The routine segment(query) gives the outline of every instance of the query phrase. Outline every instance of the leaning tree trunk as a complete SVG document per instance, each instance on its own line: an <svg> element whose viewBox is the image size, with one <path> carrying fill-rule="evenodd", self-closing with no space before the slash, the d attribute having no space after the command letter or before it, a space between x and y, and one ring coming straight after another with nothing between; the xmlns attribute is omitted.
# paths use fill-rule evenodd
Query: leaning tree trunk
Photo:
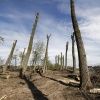
<svg viewBox="0 0 100 100"><path fill-rule="evenodd" d="M74 36L74 31L72 35L71 34L72 44L72 52L73 64L73 73L76 73L76 63L75 50L74 45L75 41Z"/></svg>
<svg viewBox="0 0 100 100"><path fill-rule="evenodd" d="M23 79L23 75L24 76L26 71L29 58L30 54L32 49L33 41L34 36L37 24L39 15L39 13L37 13L34 25L33 26L32 33L31 34L29 43L26 55L25 55L22 65L22 70L20 74Z"/></svg>
<svg viewBox="0 0 100 100"><path fill-rule="evenodd" d="M65 59L65 69L67 69L67 58L68 46L68 41L66 44L66 48Z"/></svg>
<svg viewBox="0 0 100 100"><path fill-rule="evenodd" d="M82 90L86 90L92 88L92 83L91 82L89 73L88 68L86 55L84 45L82 39L81 32L80 32L76 18L74 4L74 0L70 0L71 10L71 15L73 27L75 34L74 32L75 36L77 45L78 53L79 63L80 77L80 89Z"/></svg>
<svg viewBox="0 0 100 100"><path fill-rule="evenodd" d="M7 60L6 61L4 66L3 67L3 72L4 74L6 70L9 62L10 62L12 56L17 42L17 40L14 41L16 42L14 42L10 53Z"/></svg>
<svg viewBox="0 0 100 100"><path fill-rule="evenodd" d="M47 33L47 42L45 54L44 63L43 73L45 73L45 70L47 70L47 66L48 58L48 49L49 39L51 35L50 33L49 37Z"/></svg>

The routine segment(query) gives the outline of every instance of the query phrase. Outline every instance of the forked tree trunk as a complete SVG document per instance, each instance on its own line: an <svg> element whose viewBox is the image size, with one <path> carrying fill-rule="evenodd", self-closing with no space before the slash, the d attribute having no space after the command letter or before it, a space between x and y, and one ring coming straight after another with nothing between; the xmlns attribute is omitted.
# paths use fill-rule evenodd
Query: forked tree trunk
<svg viewBox="0 0 100 100"><path fill-rule="evenodd" d="M25 52L26 48L25 47L21 57L20 67L22 68L23 58L24 60Z"/></svg>
<svg viewBox="0 0 100 100"><path fill-rule="evenodd" d="M65 69L67 69L67 58L68 46L68 41L66 44L66 48L65 59Z"/></svg>
<svg viewBox="0 0 100 100"><path fill-rule="evenodd" d="M20 73L20 74L23 79L23 75L24 76L26 71L29 58L29 57L31 53L33 42L33 40L36 28L38 20L39 14L40 13L37 13L34 25L33 26L32 33L31 34L29 43L26 55L25 55L22 65L22 73Z"/></svg>
<svg viewBox="0 0 100 100"><path fill-rule="evenodd" d="M7 60L6 61L4 66L3 67L3 72L4 74L6 70L9 62L10 62L12 56L17 42L17 40L14 41L16 42L14 42L10 53Z"/></svg>
<svg viewBox="0 0 100 100"><path fill-rule="evenodd" d="M43 72L44 74L47 69L48 56L48 49L49 39L51 35L50 33L49 37L47 33L47 41L45 54L44 63L44 65Z"/></svg>
<svg viewBox="0 0 100 100"><path fill-rule="evenodd" d="M72 53L73 65L73 73L76 73L76 63L75 50L74 46L75 40L74 36L75 38L74 33L74 31L72 35L71 34L72 44Z"/></svg>
<svg viewBox="0 0 100 100"><path fill-rule="evenodd" d="M88 68L86 55L84 45L82 39L82 38L78 25L75 13L74 2L74 0L70 0L71 11L71 15L73 27L76 40L78 52L79 63L80 77L80 89L82 90L86 90L92 88L92 83L91 82L89 73Z"/></svg>

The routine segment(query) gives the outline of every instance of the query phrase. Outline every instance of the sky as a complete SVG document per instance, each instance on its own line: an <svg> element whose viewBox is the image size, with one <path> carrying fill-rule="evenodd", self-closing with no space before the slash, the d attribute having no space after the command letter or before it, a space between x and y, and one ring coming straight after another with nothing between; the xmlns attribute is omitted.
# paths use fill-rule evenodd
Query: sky
<svg viewBox="0 0 100 100"><path fill-rule="evenodd" d="M70 12L70 0L0 0L0 36L2 36L5 40L4 44L0 44L0 56L1 58L6 60L10 52L14 40L18 40L16 47L16 49L19 49L19 51L23 51L23 49L28 47L30 36L35 19L35 16L38 11L39 13L39 20L37 25L35 34L33 42L34 43L38 40L43 40L46 44L46 36L47 34L51 34L50 40L49 43L48 55L51 62L54 63L55 61L55 56L59 54L60 55L61 51L65 56L66 44L67 40L69 42L68 53L68 66L72 66L72 49L71 36L73 32L73 30ZM75 0L75 7L77 19L81 33L83 40L87 57L87 61L89 66L92 65L99 65L100 63L100 46L99 48L100 42L100 0ZM77 60L77 67L78 65L77 47L75 44L75 52Z"/></svg>

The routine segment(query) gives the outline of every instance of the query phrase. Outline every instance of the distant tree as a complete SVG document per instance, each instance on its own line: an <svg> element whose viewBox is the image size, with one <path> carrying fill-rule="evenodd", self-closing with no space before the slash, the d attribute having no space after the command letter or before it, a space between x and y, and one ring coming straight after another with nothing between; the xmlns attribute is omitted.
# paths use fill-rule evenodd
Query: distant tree
<svg viewBox="0 0 100 100"><path fill-rule="evenodd" d="M20 67L22 67L23 60L25 56L25 52L26 48L24 48L24 51L19 53L20 61Z"/></svg>
<svg viewBox="0 0 100 100"><path fill-rule="evenodd" d="M86 90L92 88L92 83L91 82L89 73L88 68L86 55L84 46L82 38L81 33L79 29L79 28L76 17L75 12L74 4L74 0L70 0L71 14L72 22L75 36L78 52L79 64L80 78L80 89L82 90Z"/></svg>
<svg viewBox="0 0 100 100"><path fill-rule="evenodd" d="M4 58L3 60L1 56L0 58L0 66L4 64Z"/></svg>
<svg viewBox="0 0 100 100"><path fill-rule="evenodd" d="M17 67L17 62L19 54L18 55L19 51L17 48L13 54L12 58L12 62L14 59L14 66Z"/></svg>
<svg viewBox="0 0 100 100"><path fill-rule="evenodd" d="M33 26L32 32L30 38L28 47L27 52L25 56L22 64L22 68L20 72L21 79L22 78L24 78L22 77L26 75L25 74L27 67L28 61L32 50L33 40L36 28L38 20L39 14L38 12L36 15L36 17L35 22Z"/></svg>
<svg viewBox="0 0 100 100"><path fill-rule="evenodd" d="M45 47L44 42L39 40L39 41L36 42L33 47L32 54L32 63L33 67L35 65L40 65L42 60L43 60L43 58L45 51Z"/></svg>
<svg viewBox="0 0 100 100"><path fill-rule="evenodd" d="M48 56L48 49L49 39L51 35L52 34L48 35L47 33L47 41L45 54L44 63L43 73L45 73L45 70L47 70L47 66Z"/></svg>
<svg viewBox="0 0 100 100"><path fill-rule="evenodd" d="M4 42L4 38L0 36L0 44L2 42L3 43Z"/></svg>

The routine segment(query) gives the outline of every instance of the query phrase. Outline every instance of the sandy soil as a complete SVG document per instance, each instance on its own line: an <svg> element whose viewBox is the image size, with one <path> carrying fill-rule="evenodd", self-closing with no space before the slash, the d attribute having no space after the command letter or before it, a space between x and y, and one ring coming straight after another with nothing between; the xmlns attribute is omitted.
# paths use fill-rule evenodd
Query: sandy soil
<svg viewBox="0 0 100 100"><path fill-rule="evenodd" d="M92 99L88 98L90 97L84 94L85 93L80 92L78 87L73 86L69 85L69 82L71 82L79 84L79 82L73 79L66 77L67 76L66 72L56 71L50 71L50 70L45 74L42 75L44 76L40 76L38 73L34 73L32 77L32 79L30 79L30 80L26 78L24 79L18 78L20 77L14 78L4 79L0 79L0 100L100 100L100 99L96 98Z"/></svg>

